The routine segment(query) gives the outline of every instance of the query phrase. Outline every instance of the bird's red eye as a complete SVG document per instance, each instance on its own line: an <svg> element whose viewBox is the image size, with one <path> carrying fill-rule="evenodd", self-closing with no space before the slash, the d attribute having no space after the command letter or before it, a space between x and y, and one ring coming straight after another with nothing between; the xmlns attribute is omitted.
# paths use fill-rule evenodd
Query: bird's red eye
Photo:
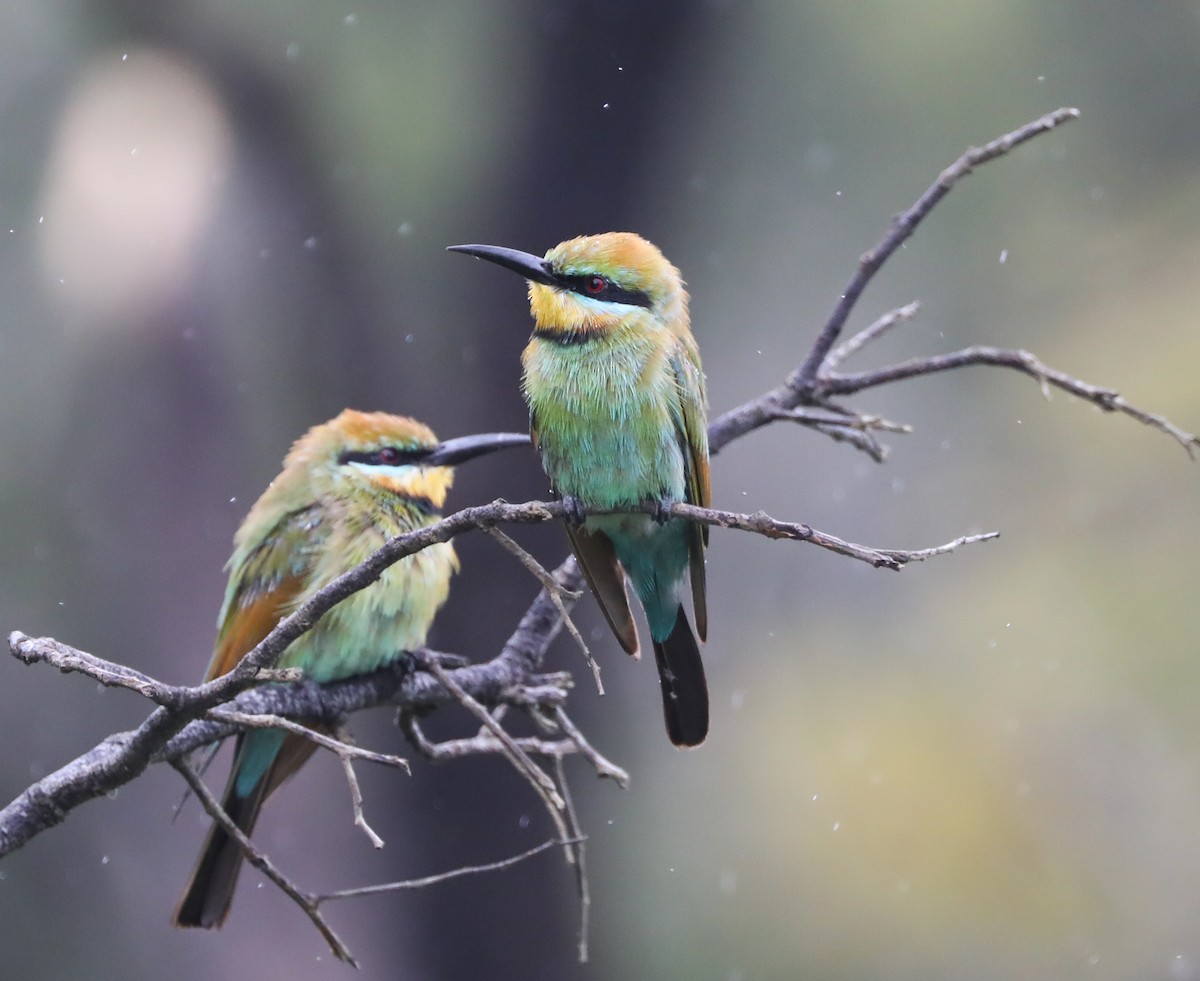
<svg viewBox="0 0 1200 981"><path fill-rule="evenodd" d="M585 288L588 293L593 295L601 293L605 289L608 284L605 278L598 276L590 276L585 281Z"/></svg>
<svg viewBox="0 0 1200 981"><path fill-rule="evenodd" d="M398 463L400 459L400 451L394 447L384 447L378 453L380 461L383 465L394 465Z"/></svg>

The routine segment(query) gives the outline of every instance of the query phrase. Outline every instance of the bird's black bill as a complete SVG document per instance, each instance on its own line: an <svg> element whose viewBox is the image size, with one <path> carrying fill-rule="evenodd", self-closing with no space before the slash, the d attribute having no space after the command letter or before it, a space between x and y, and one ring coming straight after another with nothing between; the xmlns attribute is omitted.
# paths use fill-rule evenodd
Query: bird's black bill
<svg viewBox="0 0 1200 981"><path fill-rule="evenodd" d="M528 280L551 286L562 286L545 259L518 250L496 246L471 244L446 247L447 250L467 254L494 263L517 273Z"/></svg>
<svg viewBox="0 0 1200 981"><path fill-rule="evenodd" d="M495 451L520 446L530 446L530 439L528 435L515 433L487 433L456 438L442 442L420 461L423 465L444 466L452 466Z"/></svg>

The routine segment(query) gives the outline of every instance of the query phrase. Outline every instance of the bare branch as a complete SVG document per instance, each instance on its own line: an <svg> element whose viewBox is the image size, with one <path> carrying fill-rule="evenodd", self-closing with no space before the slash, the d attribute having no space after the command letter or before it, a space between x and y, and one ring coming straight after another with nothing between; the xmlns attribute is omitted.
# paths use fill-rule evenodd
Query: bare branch
<svg viewBox="0 0 1200 981"><path fill-rule="evenodd" d="M363 798L354 768L352 754L338 750L337 754L341 763L351 796L352 808L355 825L363 831L374 848L379 849L384 848L384 841L366 821L363 809ZM344 746L354 750L350 732L343 726L339 726L337 736ZM401 761L407 771L411 773L406 761Z"/></svg>
<svg viewBox="0 0 1200 981"><path fill-rule="evenodd" d="M822 372L834 369L843 361L872 341L877 339L896 325L906 322L914 317L920 308L919 302L914 301L906 305L888 312L866 328L844 342L827 355L822 366Z"/></svg>
<svg viewBox="0 0 1200 981"><path fill-rule="evenodd" d="M856 272L841 293L839 300L804 361L788 380L788 387L801 391L812 388L830 351L836 342L852 310L865 288L881 266L913 233L921 222L960 180L982 164L1003 156L1016 147L1079 116L1076 108L1061 108L998 138L979 148L971 148L941 173L932 186L908 209L894 219L890 228L878 245L860 258Z"/></svg>
<svg viewBox="0 0 1200 981"><path fill-rule="evenodd" d="M560 812L565 809L565 804L552 779L517 745L513 739L480 703L454 682L449 675L435 660L420 665L435 676L467 710L477 718L504 747L505 755L519 772L527 778L543 802L563 840L569 836Z"/></svg>
<svg viewBox="0 0 1200 981"><path fill-rule="evenodd" d="M1128 403L1116 390L1089 384L1048 366L1028 351L981 346L973 346L946 354L913 359L881 369L853 374L835 374L822 377L820 383L822 390L834 395L844 395L890 383L972 365L1004 367L1019 371L1037 380L1048 394L1047 386L1054 386L1093 404L1106 411L1123 413L1170 436L1182 445L1191 458L1195 460L1200 437L1182 429L1163 416L1139 408Z"/></svg>
<svg viewBox="0 0 1200 981"><path fill-rule="evenodd" d="M578 945L578 963L586 963L588 959L588 947L590 904L590 891L586 865L586 837L582 832L577 812L570 794L562 758L555 759L555 771L565 800L568 823L575 841L573 845L577 889L580 905L580 921Z"/></svg>
<svg viewBox="0 0 1200 981"><path fill-rule="evenodd" d="M580 839L570 839L560 840L550 839L524 852L512 857L487 864L461 867L450 871L416 879L399 881L377 885L347 889L313 896L314 903L320 904L332 900L374 895L390 892L424 888L464 876L493 872L505 869L552 848L559 845L570 846L577 843Z"/></svg>
<svg viewBox="0 0 1200 981"><path fill-rule="evenodd" d="M138 729L115 735L33 785L0 812L0 857L62 820L75 807L135 778L152 762L171 761L202 800L207 811L240 843L248 858L305 910L337 956L350 961L349 953L316 912L323 900L427 885L457 876L503 868L560 843L577 866L581 905L580 958L586 960L589 901L579 826L562 769L562 757L578 751L598 772L626 786L629 774L600 755L571 721L564 707L572 683L568 674L540 674L550 644L565 625L582 648L599 684L599 672L569 615L585 584L573 558L549 573L496 525L545 522L563 516L561 502L494 503L462 510L421 530L392 539L360 566L331 583L283 621L227 675L196 687L176 687L48 638L10 634L10 651L27 664L44 663L137 692L157 705ZM416 880L313 896L296 889L230 822L183 754L248 727L270 726L298 733L337 753L346 769L357 824L380 845L364 818L352 758L404 766L401 758L368 752L313 730L314 725L338 731L349 713L383 703L400 706L400 722L413 745L437 759L500 751L533 784L553 821L559 838L511 859ZM274 667L281 653L337 602L376 581L388 566L437 542L446 542L472 529L482 529L520 559L544 586L499 654L487 663L469 664L429 650L365 676L319 685ZM911 431L906 425L843 407L833 399L893 382L974 364L1013 368L1112 412L1120 412L1173 437L1195 458L1200 439L1159 415L1131 406L1115 390L1094 386L1050 368L1029 353L980 346L849 375L835 371L842 362L915 314L916 303L893 310L838 345L851 312L874 275L949 191L972 169L1079 115L1076 109L1060 109L965 154L947 168L913 205L896 217L879 243L860 258L857 269L803 361L782 384L716 418L708 428L711 453L757 428L782 420L809 426L883 461L886 450L875 434ZM996 532L964 536L940 546L908 551L859 546L799 523L781 521L763 513L743 514L679 503L671 509L675 517L785 539L803 541L892 571L996 536ZM484 726L475 737L433 745L421 733L416 714L452 702L460 703ZM506 705L523 708L550 737L512 737L500 723ZM533 760L535 756L554 760L557 781Z"/></svg>
<svg viewBox="0 0 1200 981"><path fill-rule="evenodd" d="M581 651L587 664L592 671L598 694L605 694L600 668L591 653L581 634L571 618L563 600L568 600L573 604L582 594L578 591L573 591L562 588L549 572L528 552L513 539L498 528L491 525L484 525L482 530L491 536L520 561L525 568L533 574L547 591L558 610L569 633Z"/></svg>
<svg viewBox="0 0 1200 981"><path fill-rule="evenodd" d="M230 818L185 758L171 763L183 777L206 811L242 849L246 860L265 875L305 912L336 957L356 967L357 963L349 950L323 918L318 909L319 901L297 887L262 853Z"/></svg>
<svg viewBox="0 0 1200 981"><path fill-rule="evenodd" d="M965 545L998 538L998 531L961 537L943 545L917 551L872 548L855 544L816 530L805 524L780 521L762 512L748 515L697 507L686 503L675 503L670 510L673 515L702 523L753 532L768 538L806 541L842 555L866 562L877 568L884 568L897 571L907 564L953 551Z"/></svg>

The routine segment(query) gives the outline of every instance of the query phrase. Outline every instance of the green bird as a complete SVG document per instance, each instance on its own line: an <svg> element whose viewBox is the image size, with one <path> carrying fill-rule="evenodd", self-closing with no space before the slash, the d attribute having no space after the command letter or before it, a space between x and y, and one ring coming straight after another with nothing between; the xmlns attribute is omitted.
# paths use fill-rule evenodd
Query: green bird
<svg viewBox="0 0 1200 981"><path fill-rule="evenodd" d="M703 642L707 629L704 556L708 527L667 517L673 501L708 506L710 497L705 385L698 349L689 327L688 296L679 272L654 245L635 234L615 232L570 239L549 250L543 258L508 248L483 245L454 246L450 249L491 261L525 277L535 329L523 355L523 390L530 409L531 434L554 489L568 507L567 530L576 558L622 648L638 657L639 642L625 587L627 575L645 611L660 679L667 732L675 746L698 746L708 734L708 696L703 663L683 605L689 574L697 633ZM590 512L657 502L657 514L596 515Z"/></svg>
<svg viewBox="0 0 1200 981"><path fill-rule="evenodd" d="M293 444L281 472L255 503L236 532L215 650L205 680L224 675L280 621L334 579L358 565L391 538L436 522L453 480L452 465L508 446L529 445L522 434L489 434L439 442L428 427L408 417L346 410L329 422L315 426ZM301 669L306 677L321 683L371 671L423 645L431 623L448 596L450 580L459 565L451 543L437 543L392 565L371 585L336 605L282 654L277 666ZM265 800L313 754L312 741L276 730L259 730L240 734L222 808L239 828L249 836ZM174 913L173 923L186 927L219 927L228 914L244 854L237 842L214 822L190 881Z"/></svg>

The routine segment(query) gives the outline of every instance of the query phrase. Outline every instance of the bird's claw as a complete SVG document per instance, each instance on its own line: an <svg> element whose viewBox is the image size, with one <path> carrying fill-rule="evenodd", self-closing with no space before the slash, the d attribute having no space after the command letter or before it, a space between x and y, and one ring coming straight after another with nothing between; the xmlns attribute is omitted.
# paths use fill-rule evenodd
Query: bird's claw
<svg viewBox="0 0 1200 981"><path fill-rule="evenodd" d="M664 497L655 501L654 509L651 516L653 520L660 525L664 525L673 518L672 509L675 502L670 497Z"/></svg>
<svg viewBox="0 0 1200 981"><path fill-rule="evenodd" d="M564 495L561 499L564 511L564 519L569 526L577 528L583 525L586 519L586 511L580 498L574 495Z"/></svg>

